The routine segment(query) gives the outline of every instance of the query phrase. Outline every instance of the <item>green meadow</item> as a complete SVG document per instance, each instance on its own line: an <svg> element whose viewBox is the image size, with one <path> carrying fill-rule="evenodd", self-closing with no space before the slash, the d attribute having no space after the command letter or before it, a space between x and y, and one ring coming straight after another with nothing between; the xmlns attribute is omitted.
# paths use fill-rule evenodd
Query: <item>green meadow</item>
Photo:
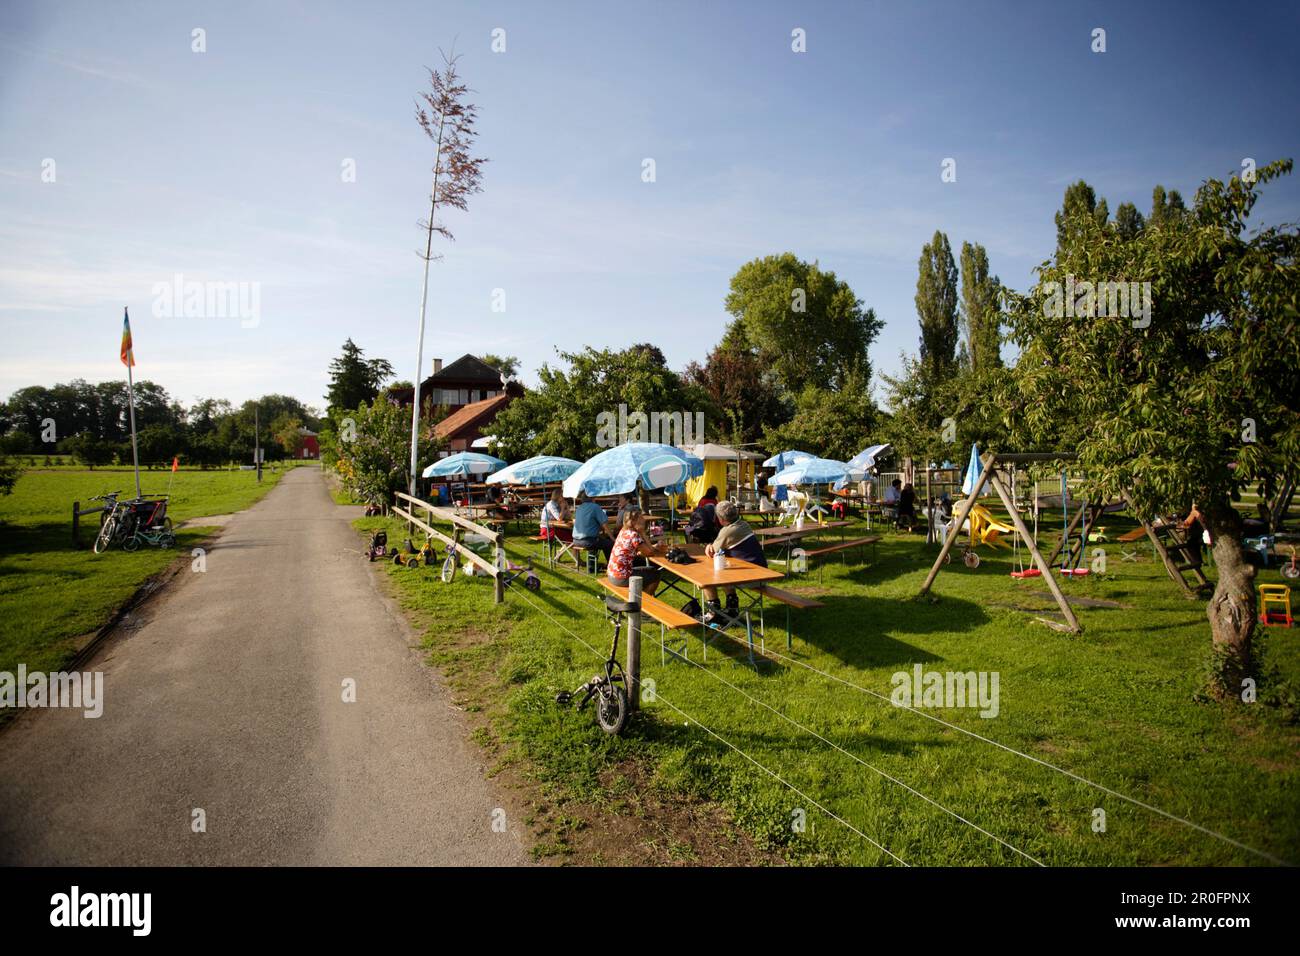
<svg viewBox="0 0 1300 956"><path fill-rule="evenodd" d="M75 654L81 638L99 628L147 580L207 537L213 528L194 527L177 530L177 548L170 550L146 548L132 554L116 549L98 556L90 547L98 526L98 514L82 517L82 549L72 547L72 503L79 500L83 509L93 506L90 497L109 491L123 491L123 500L134 495L134 480L131 468L102 467L92 470L63 468L47 470L39 467L23 472L10 495L0 497L0 671L13 671L20 662L30 670L55 671ZM187 519L229 513L248 507L273 487L284 472L265 470L259 486L254 471L180 470L173 477L170 471L141 472L142 492L162 495L170 492L169 515L177 526Z"/></svg>
<svg viewBox="0 0 1300 956"><path fill-rule="evenodd" d="M522 532L513 531L507 550L517 563L532 558L544 583L537 595L510 586L503 606L492 605L490 580L461 576L444 585L435 569L385 568L401 601L420 629L431 661L443 669L463 704L489 721L480 738L497 760L537 781L549 801L634 816L647 787L662 799L713 803L756 844L800 864L1020 865L1253 865L1300 860L1300 737L1288 688L1300 685L1300 638L1295 630L1262 627L1255 635L1271 680L1255 704L1219 704L1202 697L1210 642L1203 604L1185 599L1141 542L1137 561L1123 560L1119 545L1109 545L1107 573L1064 582L1085 631L1073 636L1047 624L1059 616L1042 580L1011 580L1012 551L981 548L983 563L973 571L957 560L940 573L930 600L916 597L937 550L920 536L888 532L867 567L836 561L782 585L825 602L823 608L791 612L792 644L787 649L784 606L767 607L765 656L749 667L742 629L712 640L704 661L699 631L690 635L689 662L660 655L658 626L646 622L642 676L656 691L620 738L600 733L590 712L560 708L553 697L591 677L606 654L611 634L594 579L571 570L550 571ZM890 702L897 674L910 675L918 663L926 671L997 673L1000 693L996 717L957 707L905 709ZM563 831L547 837L536 853L567 858L574 850ZM727 834L698 831L695 845L677 848L684 861ZM362 518L358 530L387 527L394 543L406 537L401 522ZM1259 582L1282 581L1276 568L1261 572ZM1042 535L1050 547L1060 526Z"/></svg>

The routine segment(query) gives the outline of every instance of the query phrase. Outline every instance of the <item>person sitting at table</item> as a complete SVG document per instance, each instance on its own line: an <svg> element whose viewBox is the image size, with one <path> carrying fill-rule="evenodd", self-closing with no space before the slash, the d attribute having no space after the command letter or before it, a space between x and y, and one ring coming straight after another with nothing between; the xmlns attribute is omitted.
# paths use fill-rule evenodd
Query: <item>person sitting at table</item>
<svg viewBox="0 0 1300 956"><path fill-rule="evenodd" d="M485 495L491 512L503 517L513 516L514 510L504 489L498 484L489 484Z"/></svg>
<svg viewBox="0 0 1300 956"><path fill-rule="evenodd" d="M897 527L905 527L910 532L916 520L915 507L916 499L915 490L909 482L902 489L899 495L897 506Z"/></svg>
<svg viewBox="0 0 1300 956"><path fill-rule="evenodd" d="M733 502L723 501L718 504L714 512L722 528L713 542L705 546L705 553L710 559L719 552L763 567L767 565L761 542L747 523L740 517L738 508ZM716 587L701 587L706 602L703 623L712 625L720 616L721 608ZM735 618L739 613L738 598L734 586L726 586L726 613Z"/></svg>
<svg viewBox="0 0 1300 956"><path fill-rule="evenodd" d="M634 507L639 507L631 493L619 494L617 500L616 525L620 530L623 527L625 514L628 509Z"/></svg>
<svg viewBox="0 0 1300 956"><path fill-rule="evenodd" d="M901 496L901 492L902 484L901 480L896 478L892 481L890 486L886 489L883 500L883 504L887 506L897 504Z"/></svg>
<svg viewBox="0 0 1300 956"><path fill-rule="evenodd" d="M600 551L608 563L614 542L604 530L609 517L600 505L588 498L584 492L578 492L573 520L572 541L575 547L591 551Z"/></svg>
<svg viewBox="0 0 1300 956"><path fill-rule="evenodd" d="M540 538L552 538L567 542L572 540L573 534L568 528L558 527L551 527L551 522L563 522L569 520L569 507L562 494L561 490L557 488L553 492L543 509L540 521Z"/></svg>
<svg viewBox="0 0 1300 956"><path fill-rule="evenodd" d="M696 504L696 508L707 505L717 506L718 500L718 491L716 486L709 486L705 491L703 495Z"/></svg>
<svg viewBox="0 0 1300 956"><path fill-rule="evenodd" d="M716 495L716 489L711 488L699 502L689 518L684 531L688 541L700 544L707 544L713 542L721 528L716 517L716 497L709 501L709 491Z"/></svg>
<svg viewBox="0 0 1300 956"><path fill-rule="evenodd" d="M639 576L643 581L643 593L653 595L660 582L660 568L644 559L665 553L664 549L652 545L647 538L644 515L638 507L630 506L624 509L621 529L612 547L607 566L607 578L615 585L625 588L632 577Z"/></svg>

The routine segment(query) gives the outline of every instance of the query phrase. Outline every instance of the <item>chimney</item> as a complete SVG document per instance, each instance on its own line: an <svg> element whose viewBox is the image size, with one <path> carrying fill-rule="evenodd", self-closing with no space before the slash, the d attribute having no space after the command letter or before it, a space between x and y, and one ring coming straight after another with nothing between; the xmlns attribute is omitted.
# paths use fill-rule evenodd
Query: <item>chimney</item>
<svg viewBox="0 0 1300 956"><path fill-rule="evenodd" d="M432 374L435 375L439 374L442 370L443 362L441 358L432 358Z"/></svg>

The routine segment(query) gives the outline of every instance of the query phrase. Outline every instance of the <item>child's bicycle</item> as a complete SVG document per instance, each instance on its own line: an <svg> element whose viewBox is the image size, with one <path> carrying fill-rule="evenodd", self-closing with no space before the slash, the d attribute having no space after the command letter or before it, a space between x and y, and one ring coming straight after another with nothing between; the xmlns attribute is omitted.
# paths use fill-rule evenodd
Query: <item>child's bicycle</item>
<svg viewBox="0 0 1300 956"><path fill-rule="evenodd" d="M458 544L453 541L448 546L441 573L441 578L444 583L451 583L455 577L458 561L457 559L459 550Z"/></svg>
<svg viewBox="0 0 1300 956"><path fill-rule="evenodd" d="M605 601L609 619L614 628L610 654L603 667L603 673L596 675L573 692L561 691L556 697L557 704L566 705L581 695L577 704L578 710L584 707L596 697L595 715L598 726L608 734L618 734L624 729L628 715L628 704L625 675L617 657L619 638L624 614L638 612L641 604L619 600L611 596L606 596Z"/></svg>

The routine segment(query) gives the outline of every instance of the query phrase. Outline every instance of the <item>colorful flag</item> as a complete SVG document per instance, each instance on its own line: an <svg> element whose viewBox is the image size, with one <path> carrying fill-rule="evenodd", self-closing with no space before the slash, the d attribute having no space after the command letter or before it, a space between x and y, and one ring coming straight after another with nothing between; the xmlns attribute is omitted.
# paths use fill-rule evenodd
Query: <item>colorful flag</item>
<svg viewBox="0 0 1300 956"><path fill-rule="evenodd" d="M129 314L124 306L124 321L120 353L120 359L124 365L134 366L133 348L131 332L129 324Z"/></svg>
<svg viewBox="0 0 1300 956"><path fill-rule="evenodd" d="M173 460L172 466L171 470L173 474L178 470L178 456L175 456Z"/></svg>

